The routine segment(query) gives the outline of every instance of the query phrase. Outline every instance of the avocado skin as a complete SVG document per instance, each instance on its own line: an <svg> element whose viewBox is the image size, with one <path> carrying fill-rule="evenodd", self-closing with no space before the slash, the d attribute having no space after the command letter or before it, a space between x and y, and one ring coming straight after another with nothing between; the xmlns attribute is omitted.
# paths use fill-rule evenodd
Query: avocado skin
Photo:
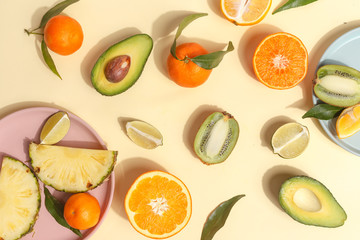
<svg viewBox="0 0 360 240"><path fill-rule="evenodd" d="M285 181L281 186L279 193L279 201L280 205L284 210L287 214L295 220L303 224L321 227L333 228L343 226L347 218L347 214L328 189L320 182L313 178L306 176L295 176ZM322 207L319 211L315 212L308 212L296 206L293 200L294 193L296 192L295 188L304 188L304 187L314 192L320 201Z"/></svg>
<svg viewBox="0 0 360 240"><path fill-rule="evenodd" d="M153 40L149 35L145 34L135 34L111 46L105 51L102 54L98 59L94 65L91 72L91 81L94 88L101 94L107 96L111 96L119 94L127 90L134 85L141 75L144 69L145 65L152 50L153 46ZM107 80L105 76L104 72L106 65L110 60L120 55L126 55L130 56L131 60L131 65L129 71L124 79L117 83L113 83Z"/></svg>

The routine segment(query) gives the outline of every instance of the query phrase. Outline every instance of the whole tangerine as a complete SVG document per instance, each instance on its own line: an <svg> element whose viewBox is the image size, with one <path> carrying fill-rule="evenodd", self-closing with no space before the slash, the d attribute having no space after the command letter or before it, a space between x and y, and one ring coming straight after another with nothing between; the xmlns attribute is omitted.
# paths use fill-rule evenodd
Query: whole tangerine
<svg viewBox="0 0 360 240"><path fill-rule="evenodd" d="M187 87L191 88L199 86L203 84L209 77L212 70L205 69L192 62L191 59L197 56L206 54L209 52L198 43L185 43L176 47L176 52L177 60L171 53L168 57L167 61L167 65L169 76L175 83L183 87Z"/></svg>
<svg viewBox="0 0 360 240"><path fill-rule="evenodd" d="M82 28L78 21L70 17L63 15L56 15L49 20L46 24L44 28L44 40L48 48L54 52L61 55L69 55L77 51L82 45L84 36Z"/></svg>
<svg viewBox="0 0 360 240"><path fill-rule="evenodd" d="M76 193L69 198L66 202L64 208L64 217L67 223L72 227L80 230L84 230L93 227L98 223L100 216L101 209L98 200L93 196L88 193Z"/></svg>

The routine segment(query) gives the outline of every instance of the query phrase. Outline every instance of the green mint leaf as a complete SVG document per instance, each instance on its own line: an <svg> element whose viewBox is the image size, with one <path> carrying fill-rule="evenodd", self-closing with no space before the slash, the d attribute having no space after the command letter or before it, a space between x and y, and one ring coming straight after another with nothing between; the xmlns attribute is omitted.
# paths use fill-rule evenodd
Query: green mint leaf
<svg viewBox="0 0 360 240"><path fill-rule="evenodd" d="M41 45L41 46L42 53L44 60L52 72L57 75L60 79L62 79L57 70L54 62L50 54L49 54L47 46L44 40L42 40Z"/></svg>
<svg viewBox="0 0 360 240"><path fill-rule="evenodd" d="M66 0L64 1L59 3L47 11L43 16L41 20L40 25L38 28L38 29L43 28L50 19L55 16L61 13L65 8L74 3L80 1L78 0Z"/></svg>
<svg viewBox="0 0 360 240"><path fill-rule="evenodd" d="M82 236L81 232L77 229L70 227L66 221L63 216L64 212L64 204L57 199L53 196L51 194L48 189L44 186L45 202L46 209L48 210L48 211L60 225L69 229L79 236L82 237Z"/></svg>
<svg viewBox="0 0 360 240"><path fill-rule="evenodd" d="M288 1L280 7L275 10L272 14L274 14L285 10L302 6L309 4L318 0L290 0Z"/></svg>
<svg viewBox="0 0 360 240"><path fill-rule="evenodd" d="M178 27L177 32L176 32L174 41L171 47L170 51L172 55L175 59L179 60L176 55L176 41L182 33L183 29L196 19L201 17L209 15L206 13L195 13L197 14L192 14L185 17L181 22Z"/></svg>
<svg viewBox="0 0 360 240"><path fill-rule="evenodd" d="M244 197L245 196L243 193L242 195L238 195L224 202L223 202L210 213L204 226L202 231L201 240L211 240L218 230L222 228L223 227L230 212L232 208L238 200Z"/></svg>
<svg viewBox="0 0 360 240"><path fill-rule="evenodd" d="M329 120L334 118L338 116L344 108L342 107L333 106L328 104L323 103L321 104L317 104L303 115L302 118L310 118L308 117L316 118L322 120Z"/></svg>
<svg viewBox="0 0 360 240"><path fill-rule="evenodd" d="M200 55L191 59L192 62L205 69L207 69L209 70L213 68L217 67L222 60L225 54L229 52L234 50L234 48L232 42L230 41L226 50L224 51L219 51L203 55Z"/></svg>

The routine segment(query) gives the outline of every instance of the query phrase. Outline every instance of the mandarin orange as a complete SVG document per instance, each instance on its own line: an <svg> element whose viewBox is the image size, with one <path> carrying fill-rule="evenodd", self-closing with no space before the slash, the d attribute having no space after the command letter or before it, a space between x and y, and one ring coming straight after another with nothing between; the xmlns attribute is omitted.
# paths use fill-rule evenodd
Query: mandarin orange
<svg viewBox="0 0 360 240"><path fill-rule="evenodd" d="M81 25L74 19L70 17L62 15L58 15L51 18L47 23L44 28L44 40L48 48L54 52L61 55L69 55L77 51L82 45L84 37Z"/></svg>
<svg viewBox="0 0 360 240"><path fill-rule="evenodd" d="M71 196L66 202L64 208L64 217L67 223L72 227L77 229L82 230L88 229L95 226L98 222L100 217L101 209L98 200L93 196L88 193L78 193Z"/></svg>
<svg viewBox="0 0 360 240"><path fill-rule="evenodd" d="M197 56L206 54L209 52L198 43L185 43L176 47L176 56L181 60L178 60L171 55L168 56L167 63L168 72L170 77L174 82L183 87L193 88L202 85L209 77L212 70L208 70L203 68L192 62L190 58L193 58Z"/></svg>

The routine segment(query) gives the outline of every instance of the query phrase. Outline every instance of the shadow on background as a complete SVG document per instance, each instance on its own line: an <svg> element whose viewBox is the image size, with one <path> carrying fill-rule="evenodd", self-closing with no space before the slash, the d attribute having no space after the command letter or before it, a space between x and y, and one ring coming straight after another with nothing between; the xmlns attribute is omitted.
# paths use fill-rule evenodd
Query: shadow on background
<svg viewBox="0 0 360 240"><path fill-rule="evenodd" d="M273 151L273 149L271 145L271 140L273 135L278 128L283 125L287 123L293 122L297 122L296 121L286 116L277 116L268 120L263 126L260 132L261 144L262 146L267 147L272 151Z"/></svg>
<svg viewBox="0 0 360 240"><path fill-rule="evenodd" d="M114 209L117 214L126 219L127 217L124 207L124 202L126 194L129 189L135 180L141 175L149 171L156 170L166 171L164 168L155 162L144 158L138 157L140 158L131 158L123 160L114 168L115 174L115 188L114 195L111 207Z"/></svg>
<svg viewBox="0 0 360 240"><path fill-rule="evenodd" d="M240 62L242 66L246 73L257 81L259 81L255 75L253 68L253 58L255 51L257 47L263 39L269 35L277 32L281 32L282 30L272 25L266 24L259 24L254 26L253 26L246 31L242 36L239 42L238 50L238 54Z"/></svg>
<svg viewBox="0 0 360 240"><path fill-rule="evenodd" d="M291 177L302 175L307 175L304 172L296 168L284 165L277 165L279 166L275 166L267 171L264 175L262 180L263 190L265 194L272 203L280 209L282 210L281 206L279 205L278 196L281 186L283 182Z"/></svg>
<svg viewBox="0 0 360 240"><path fill-rule="evenodd" d="M197 132L202 124L208 116L214 112L221 112L225 111L216 106L208 105L201 105L192 113L185 125L183 135L183 141L185 145L191 153L195 158L198 158L194 151L193 145Z"/></svg>
<svg viewBox="0 0 360 240"><path fill-rule="evenodd" d="M0 109L0 119L12 113L23 109L35 107L47 107L54 108L68 112L70 112L70 111L64 108L53 103L49 103L36 101L23 101L25 102L20 102L5 106Z"/></svg>

